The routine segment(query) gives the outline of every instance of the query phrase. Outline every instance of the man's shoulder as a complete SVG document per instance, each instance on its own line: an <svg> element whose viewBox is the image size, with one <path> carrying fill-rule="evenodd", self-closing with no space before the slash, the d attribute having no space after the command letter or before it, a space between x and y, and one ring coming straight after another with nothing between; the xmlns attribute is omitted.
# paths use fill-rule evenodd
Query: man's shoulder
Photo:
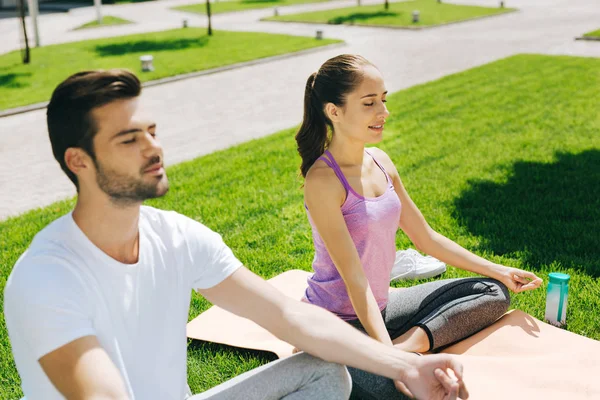
<svg viewBox="0 0 600 400"><path fill-rule="evenodd" d="M54 287L71 280L70 278L76 274L77 266L77 259L57 247L53 247L51 244L44 247L28 249L18 260L14 266L7 282L7 288L12 285L22 288L26 286L31 287Z"/></svg>
<svg viewBox="0 0 600 400"><path fill-rule="evenodd" d="M10 274L5 289L5 294L12 292L19 292L33 290L41 290L59 285L64 282L69 280L77 263L77 257L72 250L72 228L69 224L70 213L52 222L36 234L26 251L19 257Z"/></svg>
<svg viewBox="0 0 600 400"><path fill-rule="evenodd" d="M36 234L25 252L20 256L15 265L15 269L18 267L25 269L33 268L41 262L49 264L68 264L70 256L70 249L73 243L73 236L72 227L69 220L72 217L68 214L53 221Z"/></svg>
<svg viewBox="0 0 600 400"><path fill-rule="evenodd" d="M72 230L72 224L74 224L72 217L72 211L59 217L40 230L34 237L29 247L30 248L41 245L41 244L51 242L56 242L61 240L65 240L65 236L70 235L70 231Z"/></svg>
<svg viewBox="0 0 600 400"><path fill-rule="evenodd" d="M28 249L19 259L13 268L7 280L4 290L4 298L5 308L24 307L25 303L44 301L49 301L59 295L66 297L75 296L75 294L84 291L84 284L78 271L76 260L55 249L49 247L45 249Z"/></svg>

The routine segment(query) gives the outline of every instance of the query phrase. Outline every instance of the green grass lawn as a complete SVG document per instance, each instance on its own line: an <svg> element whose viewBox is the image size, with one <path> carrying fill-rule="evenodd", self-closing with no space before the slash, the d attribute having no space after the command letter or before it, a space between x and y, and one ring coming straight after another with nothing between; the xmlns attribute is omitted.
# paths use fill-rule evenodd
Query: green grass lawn
<svg viewBox="0 0 600 400"><path fill-rule="evenodd" d="M205 28L187 28L166 31L48 46L32 49L32 64L22 65L20 51L0 55L0 110L49 100L50 96L56 85L73 73L88 69L127 68L138 74L142 82L180 74L209 69L237 63L306 49L336 42L336 40L318 40L306 37L260 33L217 31L211 37L207 36ZM139 57L145 54L153 54L155 71L151 72L141 72Z"/></svg>
<svg viewBox="0 0 600 400"><path fill-rule="evenodd" d="M586 33L582 36L591 37L600 37L600 29L598 29L598 30Z"/></svg>
<svg viewBox="0 0 600 400"><path fill-rule="evenodd" d="M344 8L264 18L263 20L337 24L370 25L411 28L427 27L442 24L509 12L515 10L508 8L495 8L438 3L437 0L416 0L391 3L386 11L382 0L380 5L374 5ZM420 12L420 22L412 23L412 13L415 9Z"/></svg>
<svg viewBox="0 0 600 400"><path fill-rule="evenodd" d="M281 7L290 5L330 1L328 0L230 0L226 1L211 2L211 14L225 13L227 12L244 11L254 9L259 9L273 7ZM206 14L206 2L176 7L172 9L183 11L202 14Z"/></svg>
<svg viewBox="0 0 600 400"><path fill-rule="evenodd" d="M497 262L534 271L547 281L549 271L563 271L571 274L567 330L600 340L600 237L597 223L600 219L600 121L597 106L600 96L600 59L548 56L519 55L390 95L387 104L391 112L381 146L392 157L411 196L433 228L476 253ZM180 211L221 233L236 255L252 270L268 279L290 268L310 270L313 253L310 228L305 215L293 128L273 135L168 168L172 190L164 198L148 202L153 206ZM267 355L210 344L190 343L188 355L189 382L194 392L202 391L270 359ZM0 291L14 263L40 229L73 207L69 199L0 223ZM3 317L0 315L0 399L19 397L18 379L9 348ZM544 319L545 289L513 296L513 306ZM194 295L189 315L190 320L211 305L198 295ZM412 246L406 236L400 232L397 238L398 249ZM470 275L450 267L444 278Z"/></svg>
<svg viewBox="0 0 600 400"><path fill-rule="evenodd" d="M102 21L100 24L95 20L82 25L74 29L75 30L85 29L115 25L131 24L133 22L128 20L113 16L103 16Z"/></svg>

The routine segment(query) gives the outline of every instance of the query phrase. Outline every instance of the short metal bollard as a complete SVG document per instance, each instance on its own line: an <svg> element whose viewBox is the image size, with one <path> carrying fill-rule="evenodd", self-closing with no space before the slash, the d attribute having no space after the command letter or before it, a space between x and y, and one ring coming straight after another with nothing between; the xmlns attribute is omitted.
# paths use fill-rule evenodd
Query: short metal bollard
<svg viewBox="0 0 600 400"><path fill-rule="evenodd" d="M316 33L316 39L318 40L322 40L323 38L323 31L321 30L317 30Z"/></svg>
<svg viewBox="0 0 600 400"><path fill-rule="evenodd" d="M188 21L187 19L183 19L183 23L182 24L183 28L187 28L188 26Z"/></svg>
<svg viewBox="0 0 600 400"><path fill-rule="evenodd" d="M416 10L412 12L412 22L414 23L418 23L420 20L420 12L417 10Z"/></svg>
<svg viewBox="0 0 600 400"><path fill-rule="evenodd" d="M274 16L279 16L278 8L274 8Z"/></svg>
<svg viewBox="0 0 600 400"><path fill-rule="evenodd" d="M142 55L144 56L140 56L141 66L141 68L143 72L147 72L154 71L153 62L153 56L151 55Z"/></svg>

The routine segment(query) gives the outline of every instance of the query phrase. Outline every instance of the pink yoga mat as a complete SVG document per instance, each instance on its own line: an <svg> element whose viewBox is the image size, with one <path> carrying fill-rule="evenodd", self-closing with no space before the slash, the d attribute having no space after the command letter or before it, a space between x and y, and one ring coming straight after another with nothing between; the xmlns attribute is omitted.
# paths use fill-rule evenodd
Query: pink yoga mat
<svg viewBox="0 0 600 400"><path fill-rule="evenodd" d="M448 348L444 352L458 355L465 368L465 380L471 395L470 399L500 400L515 399L541 400L560 399L579 399L600 400L600 342L548 325L519 310L509 312L488 328ZM244 348L271 352L282 358L291 355L293 346L280 340L253 322L234 315L218 307L214 306L188 323L187 334L190 338ZM300 300L306 286L306 278L311 274L305 271L291 270L268 280L272 285L290 297Z"/></svg>

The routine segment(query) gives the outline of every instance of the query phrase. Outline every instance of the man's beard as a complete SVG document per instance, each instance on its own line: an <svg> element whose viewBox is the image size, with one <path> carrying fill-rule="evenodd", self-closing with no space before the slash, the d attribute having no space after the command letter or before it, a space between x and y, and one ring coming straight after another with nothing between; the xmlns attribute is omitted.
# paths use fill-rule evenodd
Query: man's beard
<svg viewBox="0 0 600 400"><path fill-rule="evenodd" d="M140 170L140 178L138 179L128 175L122 174L108 168L103 167L99 161L95 160L97 183L101 190L107 194L115 205L126 206L133 204L140 203L147 199L156 198L165 195L169 188L168 182L165 175L160 178L156 177L154 182L145 182L142 178L144 174L144 170L160 162L160 157L154 157L145 167Z"/></svg>

